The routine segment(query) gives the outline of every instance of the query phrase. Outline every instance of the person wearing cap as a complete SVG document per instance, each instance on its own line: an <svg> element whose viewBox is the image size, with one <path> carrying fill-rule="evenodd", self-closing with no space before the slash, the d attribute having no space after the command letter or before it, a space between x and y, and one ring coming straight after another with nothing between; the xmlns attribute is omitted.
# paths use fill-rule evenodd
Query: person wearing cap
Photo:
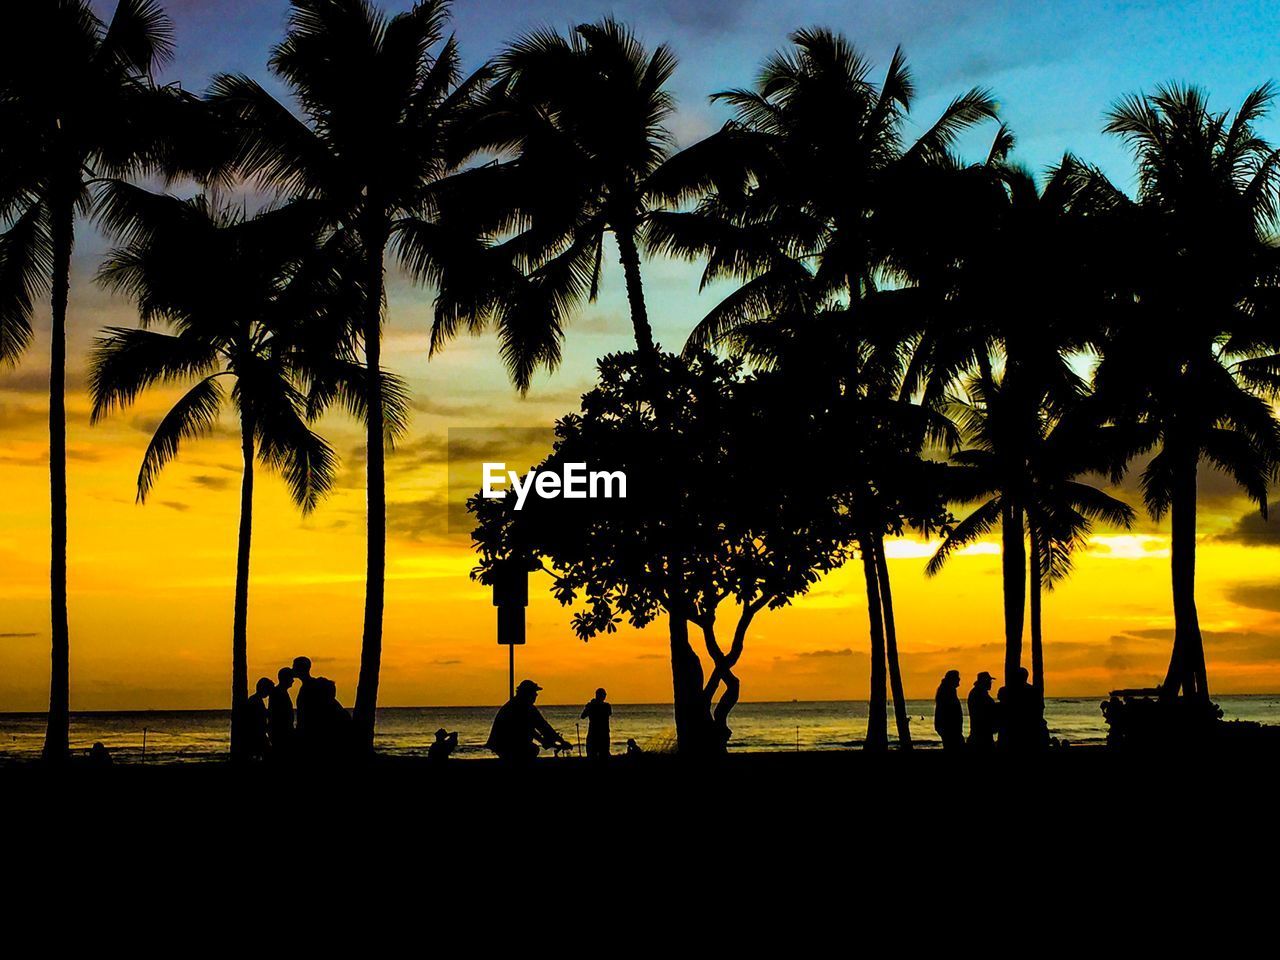
<svg viewBox="0 0 1280 960"><path fill-rule="evenodd" d="M538 693L542 688L531 680L525 678L517 687L514 695L496 714L486 746L504 760L516 762L533 760L539 753L539 746L569 748L568 742L552 728L535 705Z"/></svg>
<svg viewBox="0 0 1280 960"><path fill-rule="evenodd" d="M451 733L444 728L439 728L436 732L434 742L429 746L427 755L428 760L438 764L445 762L458 746L458 735L456 731Z"/></svg>
<svg viewBox="0 0 1280 960"><path fill-rule="evenodd" d="M971 749L982 752L990 752L994 747L998 716L998 705L991 695L994 679L988 671L978 673L967 699L970 730L968 744Z"/></svg>
<svg viewBox="0 0 1280 960"><path fill-rule="evenodd" d="M962 750L964 746L963 725L963 714L957 691L961 681L959 670L950 670L945 675L936 692L934 726L941 739L944 750L949 751Z"/></svg>

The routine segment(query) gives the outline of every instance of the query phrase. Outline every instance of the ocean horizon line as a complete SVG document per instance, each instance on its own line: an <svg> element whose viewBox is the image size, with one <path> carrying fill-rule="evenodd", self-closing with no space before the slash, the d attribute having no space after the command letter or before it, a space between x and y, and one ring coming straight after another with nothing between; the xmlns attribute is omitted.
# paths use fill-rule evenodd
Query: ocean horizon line
<svg viewBox="0 0 1280 960"><path fill-rule="evenodd" d="M137 714L230 713L230 707L145 707L141 708L112 708L85 710L71 710L71 716L86 716L112 714ZM456 704L378 705L377 711L422 710L457 710L498 709L502 702L470 704ZM802 704L867 704L867 698L863 697L830 699L785 699L741 700L738 705L755 705L760 706ZM1098 699L1107 699L1109 692L1102 693L1068 694L1045 696L1046 701L1076 701ZM613 706L654 708L674 706L670 701L622 701L610 699ZM1228 693L1214 695L1211 699L1280 697L1280 691ZM0 717L8 718L44 716L48 710L0 710ZM556 709L580 707L583 701L539 703L542 709ZM908 697L906 702L930 702L933 697ZM891 702L887 708L892 709Z"/></svg>

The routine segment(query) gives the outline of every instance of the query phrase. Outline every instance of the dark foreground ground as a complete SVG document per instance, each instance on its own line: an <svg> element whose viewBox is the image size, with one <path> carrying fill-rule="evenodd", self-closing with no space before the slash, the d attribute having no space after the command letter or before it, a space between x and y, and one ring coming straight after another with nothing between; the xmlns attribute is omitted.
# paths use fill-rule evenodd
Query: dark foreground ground
<svg viewBox="0 0 1280 960"><path fill-rule="evenodd" d="M355 769L237 771L221 764L52 771L35 766L0 767L6 878L20 880L18 889L83 894L113 904L110 916L169 917L176 901L199 929L262 930L289 910L339 928L348 922L455 928L496 950L497 938L522 929L556 947L559 927L601 922L626 941L680 929L766 927L789 936L857 922L906 937L1007 938L1016 926L1033 946L1061 950L1085 926L1107 926L1104 943L1143 953L1172 942L1187 951L1208 936L1216 955L1236 955L1223 945L1263 923L1268 940L1239 953L1270 953L1274 940L1280 823L1275 754L1127 756L1097 748L1076 748L1031 760L953 758L934 751L873 757L858 752L736 755L703 769L658 756L596 768L581 759L543 760L517 772L488 761L457 761L438 769L417 760L381 759Z"/></svg>

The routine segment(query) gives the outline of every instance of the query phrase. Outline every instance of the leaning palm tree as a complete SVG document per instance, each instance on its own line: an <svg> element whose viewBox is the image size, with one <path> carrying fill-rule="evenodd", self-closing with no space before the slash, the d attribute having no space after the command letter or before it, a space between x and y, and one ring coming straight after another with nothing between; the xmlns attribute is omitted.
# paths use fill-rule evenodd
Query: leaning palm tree
<svg viewBox="0 0 1280 960"><path fill-rule="evenodd" d="M172 49L172 25L155 0L119 0L110 22L101 21L86 0L44 0L7 5L0 17L0 151L0 289L0 359L11 361L29 342L31 313L37 300L49 295L52 321L50 360L51 638L50 704L44 754L50 760L63 760L68 754L69 694L69 639L67 601L67 494L65 401L66 331L76 219L94 211L93 183L102 176L127 176L159 167L167 158L163 146L175 96L151 86L150 72L169 57Z"/></svg>
<svg viewBox="0 0 1280 960"><path fill-rule="evenodd" d="M243 463L232 638L231 756L240 759L243 745L238 722L247 695L247 620L255 461L280 472L302 513L309 513L332 485L336 460L328 444L307 427L308 397L303 388L317 376L308 366L307 344L334 287L332 269L321 246L321 223L313 206L304 203L246 218L238 208L220 207L204 196L184 201L115 182L105 190L105 220L124 234L125 243L110 253L99 274L100 283L135 300L142 328L107 328L89 359L93 422L129 405L148 387L195 381L161 420L145 452L137 482L137 499L144 503L164 466L176 457L186 442L211 433L228 399L237 410ZM364 369L353 360L325 357L325 370L345 367L348 380L361 382ZM155 323L168 324L171 334L152 329Z"/></svg>
<svg viewBox="0 0 1280 960"><path fill-rule="evenodd" d="M1280 258L1272 239L1277 223L1277 190L1280 155L1255 132L1275 95L1269 84L1252 91L1233 114L1211 111L1204 92L1194 87L1172 85L1121 100L1112 110L1105 130L1125 138L1138 164L1139 186L1136 202L1101 184L1110 198L1116 237L1130 254L1125 275L1115 278L1118 308L1107 328L1095 380L1097 392L1116 425L1131 432L1133 454L1151 454L1141 476L1144 503L1154 519L1171 515L1171 560L1175 631L1170 662L1161 690L1167 700L1183 695L1191 704L1208 704L1207 670L1195 599L1197 483L1200 464L1205 461L1234 480L1265 515L1270 484L1280 463L1280 425L1270 404L1250 390L1252 384L1275 387L1278 307L1274 295Z"/></svg>
<svg viewBox="0 0 1280 960"><path fill-rule="evenodd" d="M456 135L458 123L487 79L486 69L462 79L458 45L443 35L449 7L447 0L425 0L390 18L365 0L292 0L288 33L271 55L271 69L292 92L303 115L302 121L250 77L226 75L215 78L210 99L238 128L240 146L235 168L285 196L313 198L324 205L330 225L345 235L359 255L347 281L362 292L363 308L354 332L362 348L366 370L368 527L366 596L359 677L354 710L357 735L365 747L372 748L381 659L386 555L385 445L388 441L380 350L385 291L385 257L389 245L400 245L405 263L417 276L436 279L458 242L433 219L438 187L469 155Z"/></svg>

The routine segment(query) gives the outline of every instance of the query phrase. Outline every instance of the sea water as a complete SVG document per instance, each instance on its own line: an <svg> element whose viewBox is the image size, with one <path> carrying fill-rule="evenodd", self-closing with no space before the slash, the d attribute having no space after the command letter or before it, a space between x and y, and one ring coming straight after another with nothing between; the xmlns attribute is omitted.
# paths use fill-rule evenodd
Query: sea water
<svg viewBox="0 0 1280 960"><path fill-rule="evenodd" d="M229 712L215 711L144 711L72 713L70 732L72 752L84 752L95 742L104 742L118 762L140 762L144 756L148 763L224 759L228 749ZM730 717L731 751L836 750L859 746L866 729L868 705L859 701L744 702L737 705ZM484 744L497 706L381 708L377 715L376 749L389 755L424 755L438 728L459 732L458 758L488 757ZM611 733L614 752L620 752L631 737L644 749L664 749L675 742L671 704L614 704ZM1076 743L1102 742L1107 730L1096 698L1051 698L1046 701L1046 719L1052 735ZM44 714L0 714L0 760L30 759L39 755L44 741ZM1227 718L1280 724L1280 695L1215 697ZM540 705L547 719L571 744L586 740L587 724L579 718L582 706ZM922 746L940 745L932 727L933 701L908 701L913 739ZM896 732L891 710L887 724L892 742Z"/></svg>

